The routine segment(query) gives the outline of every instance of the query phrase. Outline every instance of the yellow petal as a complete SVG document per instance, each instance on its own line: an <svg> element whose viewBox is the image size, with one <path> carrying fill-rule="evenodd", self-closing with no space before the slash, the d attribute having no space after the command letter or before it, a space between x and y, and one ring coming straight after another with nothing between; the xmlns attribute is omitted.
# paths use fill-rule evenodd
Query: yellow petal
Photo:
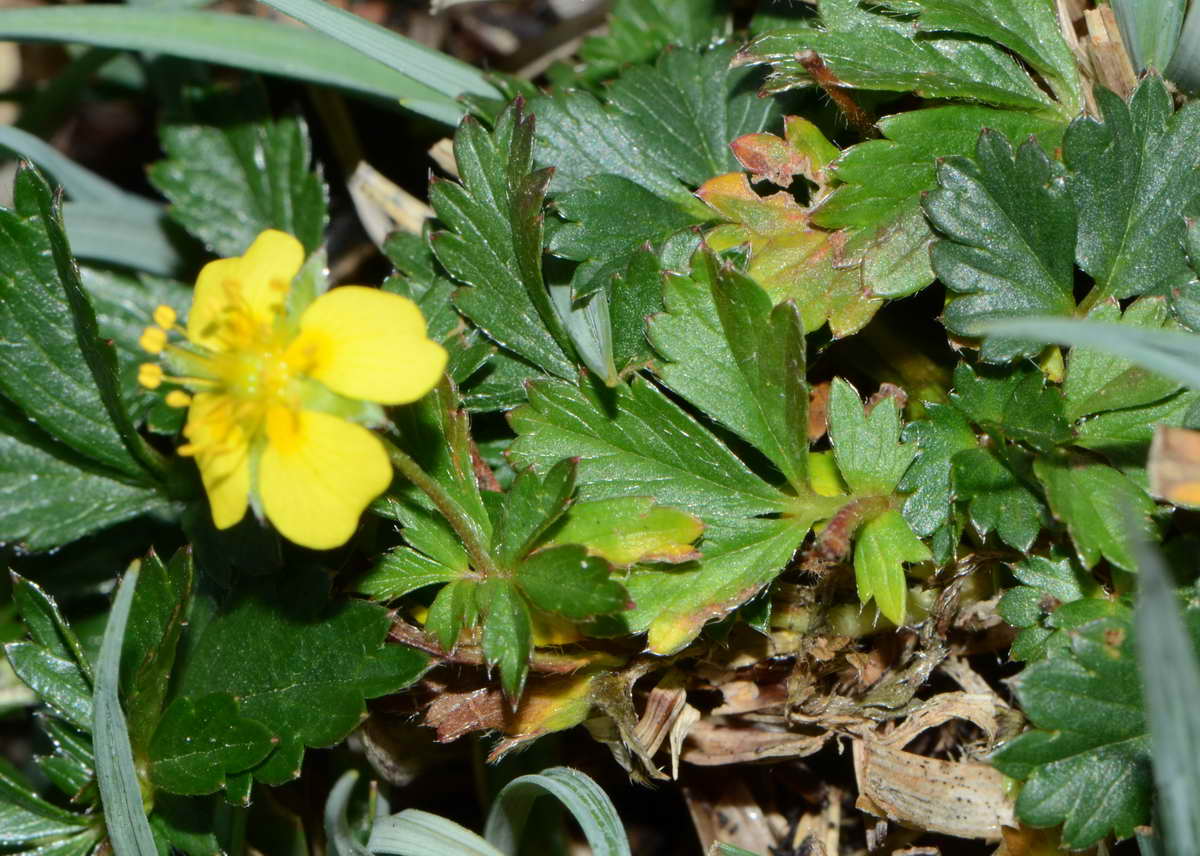
<svg viewBox="0 0 1200 856"><path fill-rule="evenodd" d="M353 398L385 404L399 404L415 401L425 395L440 379L448 358L445 348L427 338L425 321L414 301L398 295L360 286L343 286L332 290L319 298L303 313L300 323L301 331L289 350L289 359L303 371L338 393Z"/></svg>
<svg viewBox="0 0 1200 856"><path fill-rule="evenodd" d="M250 485L248 440L239 427L232 422L232 404L227 397L208 393L200 393L195 396L190 407L185 434L196 451L196 460L212 511L214 524L219 529L228 528L238 523L244 516L247 508Z"/></svg>
<svg viewBox="0 0 1200 856"><path fill-rule="evenodd" d="M258 236L243 256L216 260L205 265L198 276L187 328L189 338L197 344L218 350L224 349L223 342L217 335L219 325L232 309L243 314L253 323L270 323L282 307L293 279L299 271L304 261L304 249L295 237L277 230L266 230Z"/></svg>
<svg viewBox="0 0 1200 856"><path fill-rule="evenodd" d="M277 406L268 411L266 428L268 442L259 464L259 492L265 513L281 534L297 544L316 549L329 549L341 545L352 535L367 504L385 490L391 482L392 470L382 442L362 426L317 411L297 410Z"/></svg>

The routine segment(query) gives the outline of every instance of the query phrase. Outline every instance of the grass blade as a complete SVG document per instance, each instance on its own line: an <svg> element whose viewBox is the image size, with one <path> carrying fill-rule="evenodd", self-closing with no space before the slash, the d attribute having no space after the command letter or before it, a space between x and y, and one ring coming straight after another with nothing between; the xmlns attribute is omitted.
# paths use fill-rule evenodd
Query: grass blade
<svg viewBox="0 0 1200 856"><path fill-rule="evenodd" d="M1166 71L1166 76L1183 89L1194 92L1200 89L1200 3L1193 3L1185 19L1175 53Z"/></svg>
<svg viewBox="0 0 1200 856"><path fill-rule="evenodd" d="M136 208L122 208L85 202L66 202L63 207L64 223L73 253L78 258L118 265L160 276L179 276L187 267L186 261L176 248L168 230L169 222L162 207L146 211Z"/></svg>
<svg viewBox="0 0 1200 856"><path fill-rule="evenodd" d="M132 207L139 206L147 210L161 211L161 206L147 199L128 193L106 179L78 164L38 137L12 126L0 126L0 147L7 149L19 157L34 162L45 172L50 173L72 199L77 201L107 204L117 203Z"/></svg>
<svg viewBox="0 0 1200 856"><path fill-rule="evenodd" d="M623 825L609 797L591 778L571 768L554 766L538 774L521 776L510 782L501 790L491 808L485 828L485 838L507 856L516 856L523 831L534 801L540 796L550 795L561 801L577 820L595 856L631 856Z"/></svg>
<svg viewBox="0 0 1200 856"><path fill-rule="evenodd" d="M498 91L487 82L480 71L465 63L320 0L261 0L264 4L299 20L365 56L373 59L411 78L423 81L444 95L455 98L463 94L499 97Z"/></svg>
<svg viewBox="0 0 1200 856"><path fill-rule="evenodd" d="M1139 570L1139 592L1136 610L1136 646L1144 690L1145 705L1150 734L1154 775L1158 790L1158 807L1164 846L1175 856L1197 856L1200 852L1200 815L1195 809L1200 803L1200 669L1189 633L1184 625L1165 564L1154 548L1142 542L1136 546Z"/></svg>
<svg viewBox="0 0 1200 856"><path fill-rule="evenodd" d="M98 659L93 700L93 735L97 778L106 825L113 851L121 856L157 856L158 851L144 810L125 719L118 697L120 658L125 629L138 577L139 562L133 562L122 580L105 629Z"/></svg>
<svg viewBox="0 0 1200 856"><path fill-rule="evenodd" d="M1112 0L1112 7L1127 48L1136 71L1140 72L1151 67L1163 72L1171 62L1179 37L1187 0Z"/></svg>
<svg viewBox="0 0 1200 856"><path fill-rule="evenodd" d="M321 33L250 16L201 11L110 5L84 5L1 10L0 15L0 40L64 42L173 55L326 85L386 99L398 99L406 108L452 125L465 113L453 98L407 75L398 72Z"/></svg>
<svg viewBox="0 0 1200 856"><path fill-rule="evenodd" d="M1118 324L1045 318L1031 318L990 322L975 329L975 335L1000 335L1046 343L1086 346L1124 357L1142 366L1172 378L1194 389L1200 389L1200 335L1172 330L1148 330Z"/></svg>
<svg viewBox="0 0 1200 856"><path fill-rule="evenodd" d="M504 856L499 851L478 835L449 820L430 813L414 809L409 809L374 822L367 849L375 854L394 854L398 856Z"/></svg>
<svg viewBox="0 0 1200 856"><path fill-rule="evenodd" d="M369 856L369 851L359 843L350 830L347 815L348 804L354 787L358 778L358 771L349 770L340 777L327 798L324 816L325 830L330 856Z"/></svg>

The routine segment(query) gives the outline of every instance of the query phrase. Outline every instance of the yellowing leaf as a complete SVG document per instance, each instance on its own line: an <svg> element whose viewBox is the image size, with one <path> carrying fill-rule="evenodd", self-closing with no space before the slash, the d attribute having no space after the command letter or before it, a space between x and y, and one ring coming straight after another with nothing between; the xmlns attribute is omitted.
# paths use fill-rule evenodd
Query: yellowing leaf
<svg viewBox="0 0 1200 856"><path fill-rule="evenodd" d="M683 562L698 558L699 554L693 545L705 527L698 517L681 510L658 505L649 497L624 497L576 504L568 511L565 521L550 540L549 545L580 544L586 548L589 555L602 557L614 565L623 566L646 562Z"/></svg>

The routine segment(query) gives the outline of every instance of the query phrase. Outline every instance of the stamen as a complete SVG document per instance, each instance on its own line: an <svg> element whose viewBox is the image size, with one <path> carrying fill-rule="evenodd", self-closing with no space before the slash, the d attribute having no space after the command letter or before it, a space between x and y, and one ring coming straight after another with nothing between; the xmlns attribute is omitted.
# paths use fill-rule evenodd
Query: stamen
<svg viewBox="0 0 1200 856"><path fill-rule="evenodd" d="M177 447L177 452L179 455L187 457L196 455L199 450L197 444L191 443L187 443Z"/></svg>
<svg viewBox="0 0 1200 856"><path fill-rule="evenodd" d="M177 319L177 314L173 308L164 304L159 306L154 310L153 317L155 323L165 330L173 327Z"/></svg>
<svg viewBox="0 0 1200 856"><path fill-rule="evenodd" d="M139 344L146 352L156 355L161 353L165 346L167 341L167 334L165 330L159 327L153 326L147 326L143 332L139 340Z"/></svg>
<svg viewBox="0 0 1200 856"><path fill-rule="evenodd" d="M181 390L171 390L165 397L165 402L169 407L176 408L185 408L191 405L192 398L189 394Z"/></svg>
<svg viewBox="0 0 1200 856"><path fill-rule="evenodd" d="M156 389L160 386L164 379L164 373L162 367L156 363L144 363L139 366L138 377L139 384L148 389Z"/></svg>

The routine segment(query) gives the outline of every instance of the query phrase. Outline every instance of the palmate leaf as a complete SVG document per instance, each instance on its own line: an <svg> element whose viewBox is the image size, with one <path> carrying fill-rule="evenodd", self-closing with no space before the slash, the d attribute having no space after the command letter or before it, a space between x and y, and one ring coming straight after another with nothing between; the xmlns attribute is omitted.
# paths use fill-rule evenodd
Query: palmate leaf
<svg viewBox="0 0 1200 856"><path fill-rule="evenodd" d="M364 699L395 691L415 681L428 666L425 656L402 646L384 645L389 623L386 609L355 599L329 605L326 581L321 573L291 574L286 583L268 581L241 589L235 601L209 619L192 643L179 680L177 696L195 703L213 693L229 693L238 699L240 714L265 726L279 741L274 753L252 770L255 780L282 784L298 775L305 746L332 746L359 723L364 712Z"/></svg>
<svg viewBox="0 0 1200 856"><path fill-rule="evenodd" d="M535 99L531 105L540 122L536 151L537 162L556 168L549 190L559 213L570 222L553 233L548 248L558 256L582 262L572 280L572 295L577 301L604 288L613 292L612 279L647 242L658 250L674 233L714 218L687 192L708 179L736 167L729 145L737 137L766 128L778 121L779 112L774 100L755 97L750 70L730 70L731 45L705 51L677 50L666 52L654 66L633 66L605 92L604 105L589 93L575 92Z"/></svg>
<svg viewBox="0 0 1200 856"><path fill-rule="evenodd" d="M1004 136L985 130L979 137L974 159L952 158L943 163L938 172L939 188L928 195L924 207L933 225L947 237L934 243L930 254L935 274L958 296L947 306L943 321L950 331L970 335L979 323L997 318L1038 314L1070 314L1074 309L1075 206L1055 165L1034 141L1023 144L1015 154ZM1038 349L1025 342L992 339L982 344L981 357L988 362L1004 362Z"/></svg>
<svg viewBox="0 0 1200 856"><path fill-rule="evenodd" d="M883 6L868 7L855 0L820 0L820 27L776 31L762 35L740 53L740 62L769 62L775 67L767 84L777 90L811 82L795 56L806 50L816 51L843 85L857 88L916 93L922 97L975 100L1010 108L1039 112L1047 116L1073 115L1078 105L1057 103L1048 97L1011 56L989 41L998 35L1002 44L1014 41L1023 31L1044 42L1056 35L1052 14L1029 15L1002 27L978 14L976 20L984 24L982 38L970 38L970 20L956 17L956 33L916 37L923 28L921 21L890 16ZM1064 62L1061 49L1042 49L1032 61L1058 65Z"/></svg>
<svg viewBox="0 0 1200 856"><path fill-rule="evenodd" d="M455 279L471 287L461 289L454 295L455 306L495 342L549 374L566 378L576 371L569 339L542 277L542 199L549 172L533 170L533 121L519 102L506 109L490 134L473 119L464 120L455 136L455 157L463 184L439 180L430 187L430 201L447 230L432 233L431 237L438 260Z"/></svg>
<svg viewBox="0 0 1200 856"><path fill-rule="evenodd" d="M1200 214L1200 154L1193 142L1200 133L1200 105L1188 104L1175 113L1169 93L1159 76L1151 75L1144 79L1127 105L1117 96L1101 89L1096 93L1103 120L1081 117L1071 124L1063 140L1063 157L1069 171L1067 186L1079 212L1078 264L1095 280L1100 297L1123 297L1142 294L1188 270L1185 250L1185 216Z"/></svg>
<svg viewBox="0 0 1200 856"><path fill-rule="evenodd" d="M807 491L807 388L803 381L805 370L804 334L798 311L792 302L773 307L767 294L750 279L723 265L709 251L695 255L691 278L669 277L665 290L667 312L651 320L648 331L651 343L669 360L659 372L667 385L766 454L795 491Z"/></svg>
<svg viewBox="0 0 1200 856"><path fill-rule="evenodd" d="M0 390L46 432L103 468L135 484L150 485L163 463L136 432L120 396L113 346L99 338L94 310L83 288L68 246L51 188L34 169L20 169L14 188L14 210L0 211L4 238L0 246L0 336L7 344L0 352Z"/></svg>
<svg viewBox="0 0 1200 856"><path fill-rule="evenodd" d="M1077 850L1088 847L1110 832L1125 838L1149 818L1150 800L1149 744L1142 704L1142 693L1132 646L1129 614L1090 623L1072 633L1070 651L1026 667L1014 684L1021 706L1036 728L1003 745L991 760L1005 774L1024 781L1015 808L1024 823L1039 827L1063 824L1062 843Z"/></svg>
<svg viewBox="0 0 1200 856"><path fill-rule="evenodd" d="M169 215L219 255L227 257L241 255L260 232L271 227L295 235L310 254L323 244L327 220L327 188L311 165L311 147L306 126L300 118L271 119L260 94L252 88L238 94L213 97L194 106L197 120L168 122L160 135L168 158L151 166L149 178L171 203Z"/></svg>
<svg viewBox="0 0 1200 856"><path fill-rule="evenodd" d="M832 383L829 405L829 433L839 471L846 484L856 493L870 495L888 495L893 491L918 452L914 443L901 443L901 421L898 403L893 398L885 397L868 413L856 391L844 380L838 378Z"/></svg>
<svg viewBox="0 0 1200 856"><path fill-rule="evenodd" d="M663 655L677 651L693 640L707 621L722 617L749 599L779 573L817 519L834 513L838 501L810 495L789 496L763 481L721 443L644 379L635 378L631 386L619 386L609 398L585 386L548 381L532 385L529 404L511 413L510 422L519 435L509 452L516 466L549 466L565 450L579 458L577 481L580 502L646 495L648 488L658 502L688 511L704 520L703 558L668 570L635 569L625 583L635 607L605 625L621 633L649 630L651 650ZM749 519L773 510L785 515L773 520Z"/></svg>
<svg viewBox="0 0 1200 856"><path fill-rule="evenodd" d="M0 486L5 500L0 505L0 540L20 543L30 550L44 550L70 543L88 534L148 512L165 510L169 506L160 492L152 488L138 485L104 470L40 431L10 404L0 398Z"/></svg>

